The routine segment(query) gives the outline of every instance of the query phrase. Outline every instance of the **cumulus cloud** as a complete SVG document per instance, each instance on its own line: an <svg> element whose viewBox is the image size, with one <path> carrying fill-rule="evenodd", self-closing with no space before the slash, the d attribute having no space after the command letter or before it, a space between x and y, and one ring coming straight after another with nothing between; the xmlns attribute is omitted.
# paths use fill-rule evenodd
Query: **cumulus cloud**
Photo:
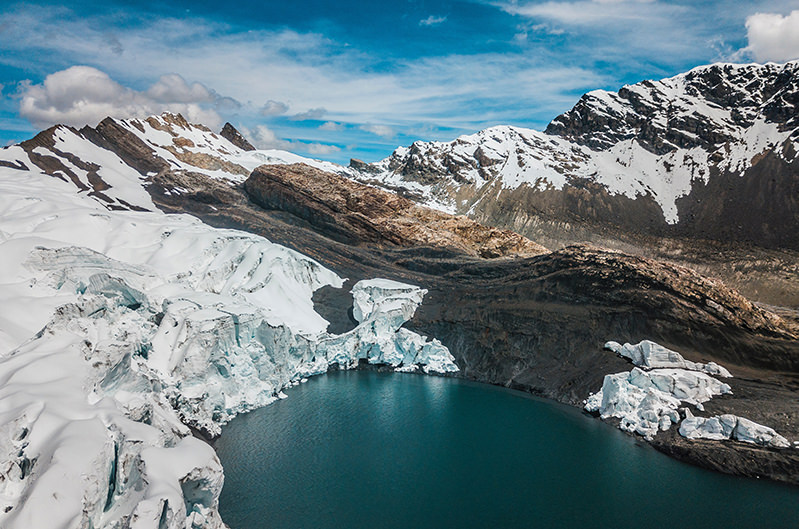
<svg viewBox="0 0 799 529"><path fill-rule="evenodd" d="M746 23L748 46L743 50L759 61L771 61L782 62L799 58L799 10L795 10L786 16L770 13L757 13L747 18Z"/></svg>
<svg viewBox="0 0 799 529"><path fill-rule="evenodd" d="M260 149L277 149L286 150L290 148L290 142L289 142L278 137L274 131L265 125L259 125L252 129L242 127L242 131L244 135L250 138L255 146Z"/></svg>
<svg viewBox="0 0 799 529"><path fill-rule="evenodd" d="M447 20L447 16L439 16L431 15L424 19L419 21L419 26L426 27L430 27L439 25L443 23Z"/></svg>
<svg viewBox="0 0 799 529"><path fill-rule="evenodd" d="M326 155L338 152L341 150L338 146L311 142L296 141L292 141L281 138L275 131L264 125L259 125L251 129L242 126L242 133L251 139L254 146L260 149L275 149L296 152L302 152L314 155Z"/></svg>
<svg viewBox="0 0 799 529"><path fill-rule="evenodd" d="M75 66L48 75L42 84L20 83L18 96L20 115L40 129L57 123L75 126L93 125L107 117L126 118L143 117L168 111L182 114L191 121L216 127L222 122L215 107L237 104L233 99L221 97L198 82L190 84L177 74L164 75L146 91L137 91L121 85L104 72L90 66Z"/></svg>
<svg viewBox="0 0 799 529"><path fill-rule="evenodd" d="M287 112L289 108L287 104L282 102L272 100L268 100L260 110L260 114L264 116L272 116L279 115L283 114Z"/></svg>
<svg viewBox="0 0 799 529"><path fill-rule="evenodd" d="M371 124L367 124L360 127L362 131L363 130L384 138L391 138L395 135L395 131L390 127L385 125Z"/></svg>
<svg viewBox="0 0 799 529"><path fill-rule="evenodd" d="M324 108L320 107L318 108L312 108L305 112L296 114L289 118L294 121L313 120L320 120L328 111Z"/></svg>
<svg viewBox="0 0 799 529"><path fill-rule="evenodd" d="M339 152L341 149L335 145L312 143L307 145L307 153L314 155L327 155Z"/></svg>
<svg viewBox="0 0 799 529"><path fill-rule="evenodd" d="M332 122L334 121L329 121L324 123L318 127L320 130L329 131L338 131L343 129L343 127L340 123Z"/></svg>

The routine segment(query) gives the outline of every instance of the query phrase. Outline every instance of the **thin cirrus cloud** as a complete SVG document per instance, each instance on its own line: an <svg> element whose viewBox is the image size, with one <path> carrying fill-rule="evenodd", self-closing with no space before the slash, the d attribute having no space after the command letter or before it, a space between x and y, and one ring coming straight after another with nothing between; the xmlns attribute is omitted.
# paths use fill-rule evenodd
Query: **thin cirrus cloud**
<svg viewBox="0 0 799 529"><path fill-rule="evenodd" d="M366 124L359 127L364 131L388 139L393 138L396 134L395 130L389 126L378 124Z"/></svg>
<svg viewBox="0 0 799 529"><path fill-rule="evenodd" d="M565 106L586 89L593 88L602 78L589 70L560 64L545 55L487 53L468 55L448 54L410 60L399 58L388 71L375 71L371 66L377 59L360 50L353 50L315 33L300 33L290 30L236 32L207 20L156 19L141 25L114 29L114 37L123 47L122 59L108 46L108 31L104 20L61 16L59 33L49 30L57 24L50 13L12 13L16 20L0 33L0 62L19 68L39 68L41 76L63 68L64 63L92 64L123 84L142 82L150 72L179 72L184 78L195 80L241 102L270 100L310 110L295 115L295 119L325 119L356 124L405 121L417 124L442 119L449 124L470 129L490 121L517 118L523 108L525 120L542 123L554 116L550 104L554 101ZM275 115L284 109L279 104L253 110ZM474 97L481 99L481 104L463 104ZM35 55L35 62L22 57Z"/></svg>
<svg viewBox="0 0 799 529"><path fill-rule="evenodd" d="M797 3L786 0L732 0L724 2L678 2L666 0L576 0L539 2L510 0L492 3L498 7L528 24L521 24L517 39L526 42L545 33L564 36L560 41L565 55L612 63L623 72L626 67L635 72L643 64L660 64L664 73L719 60L765 60L784 61L796 57L798 16L793 12L787 16L774 13Z"/></svg>
<svg viewBox="0 0 799 529"><path fill-rule="evenodd" d="M446 21L448 17L446 16L439 16L431 15L426 18L419 21L419 26L426 27L431 27L440 25Z"/></svg>

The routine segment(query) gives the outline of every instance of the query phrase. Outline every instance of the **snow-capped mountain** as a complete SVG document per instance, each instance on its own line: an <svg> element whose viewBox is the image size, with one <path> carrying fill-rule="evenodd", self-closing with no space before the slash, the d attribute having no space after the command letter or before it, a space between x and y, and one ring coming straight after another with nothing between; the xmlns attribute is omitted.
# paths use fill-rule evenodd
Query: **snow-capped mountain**
<svg viewBox="0 0 799 529"><path fill-rule="evenodd" d="M235 185L244 181L255 167L265 164L303 163L330 172L350 172L337 164L306 158L281 150L247 150L247 144L237 140L244 148L236 145L221 134L217 134L201 124L190 124L181 115L166 113L160 116L127 120L107 118L94 127L74 128L61 125L49 128L31 139L0 150L0 167L38 171L72 183L79 192L93 197L109 209L156 210L144 185L148 185L161 174L180 175L199 174ZM228 126L226 135L235 138L233 126ZM170 193L180 193L180 189L169 189Z"/></svg>
<svg viewBox="0 0 799 529"><path fill-rule="evenodd" d="M512 228L538 241L545 223L585 223L654 235L675 235L751 241L768 246L799 247L799 61L785 64L748 65L716 64L660 81L646 81L620 89L618 93L594 91L584 95L573 109L554 119L544 132L501 125L448 142L416 142L409 147L397 149L389 158L371 165L355 164L362 180L403 190L422 203L456 213L464 213L489 224Z"/></svg>

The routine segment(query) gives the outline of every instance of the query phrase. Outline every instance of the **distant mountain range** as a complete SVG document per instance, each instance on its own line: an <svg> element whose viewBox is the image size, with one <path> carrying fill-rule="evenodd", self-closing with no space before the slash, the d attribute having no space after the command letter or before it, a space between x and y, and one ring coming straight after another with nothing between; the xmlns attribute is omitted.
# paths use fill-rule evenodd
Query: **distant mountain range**
<svg viewBox="0 0 799 529"><path fill-rule="evenodd" d="M612 93L598 90L584 95L573 109L554 119L544 132L507 126L494 127L447 142L417 142L374 164L352 160L349 167L275 150L257 150L229 123L218 133L175 114L128 120L107 118L94 127L54 126L19 144L0 150L0 166L36 171L65 180L112 209L155 209L151 196L169 197L178 211L181 193L205 177L238 187L258 165L301 163L393 192L420 204L470 218L488 226L511 229L551 249L584 242L683 264L723 280L752 299L778 305L799 306L799 147L799 61L782 65L709 65L662 81L644 81Z"/></svg>
<svg viewBox="0 0 799 529"><path fill-rule="evenodd" d="M351 165L368 181L404 192L420 202L470 216L481 222L510 228L546 244L575 241L604 231L753 242L761 246L799 248L799 61L780 65L711 64L671 78L626 86L617 92L595 91L585 94L573 109L554 119L543 132L507 126L494 127L447 142L416 142L378 163L366 164L354 160Z"/></svg>

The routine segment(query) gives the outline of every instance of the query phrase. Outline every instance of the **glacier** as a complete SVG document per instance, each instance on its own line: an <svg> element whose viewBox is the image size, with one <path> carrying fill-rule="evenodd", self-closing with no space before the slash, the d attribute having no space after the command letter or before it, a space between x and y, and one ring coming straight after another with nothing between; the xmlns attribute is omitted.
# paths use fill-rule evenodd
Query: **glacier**
<svg viewBox="0 0 799 529"><path fill-rule="evenodd" d="M732 393L731 387L714 377L732 378L730 371L713 362L705 364L688 361L679 353L649 340L644 340L636 344L626 343L622 345L614 341L607 341L603 347L629 360L636 366L631 371L606 375L601 389L587 398L583 408L590 413L597 413L603 419L618 418L620 430L638 434L651 441L659 431L668 430L672 424L679 424L678 433L686 439L733 440L775 448L789 448L790 442L771 428L742 417L728 414L706 418L695 416L686 404L704 412L703 404L716 396Z"/></svg>
<svg viewBox="0 0 799 529"><path fill-rule="evenodd" d="M327 333L327 323L313 308L312 293L323 286L341 287L344 280L311 259L257 236L238 231L211 228L193 217L155 212L109 211L88 195L77 195L69 183L29 172L0 168L0 291L0 526L8 529L38 527L223 528L217 502L225 476L213 449L194 433L214 435L234 416L285 397L283 390L331 368L353 368L364 362L429 373L450 373L458 370L446 346L402 327L423 300L425 289L380 279L361 281L352 288L357 327L341 335Z"/></svg>
<svg viewBox="0 0 799 529"><path fill-rule="evenodd" d="M771 428L754 422L748 419L730 414L726 414L707 418L693 416L690 410L686 410L686 417L680 425L679 432L682 436L691 439L724 440L732 439L757 445L778 448L787 448L791 445L786 439Z"/></svg>

